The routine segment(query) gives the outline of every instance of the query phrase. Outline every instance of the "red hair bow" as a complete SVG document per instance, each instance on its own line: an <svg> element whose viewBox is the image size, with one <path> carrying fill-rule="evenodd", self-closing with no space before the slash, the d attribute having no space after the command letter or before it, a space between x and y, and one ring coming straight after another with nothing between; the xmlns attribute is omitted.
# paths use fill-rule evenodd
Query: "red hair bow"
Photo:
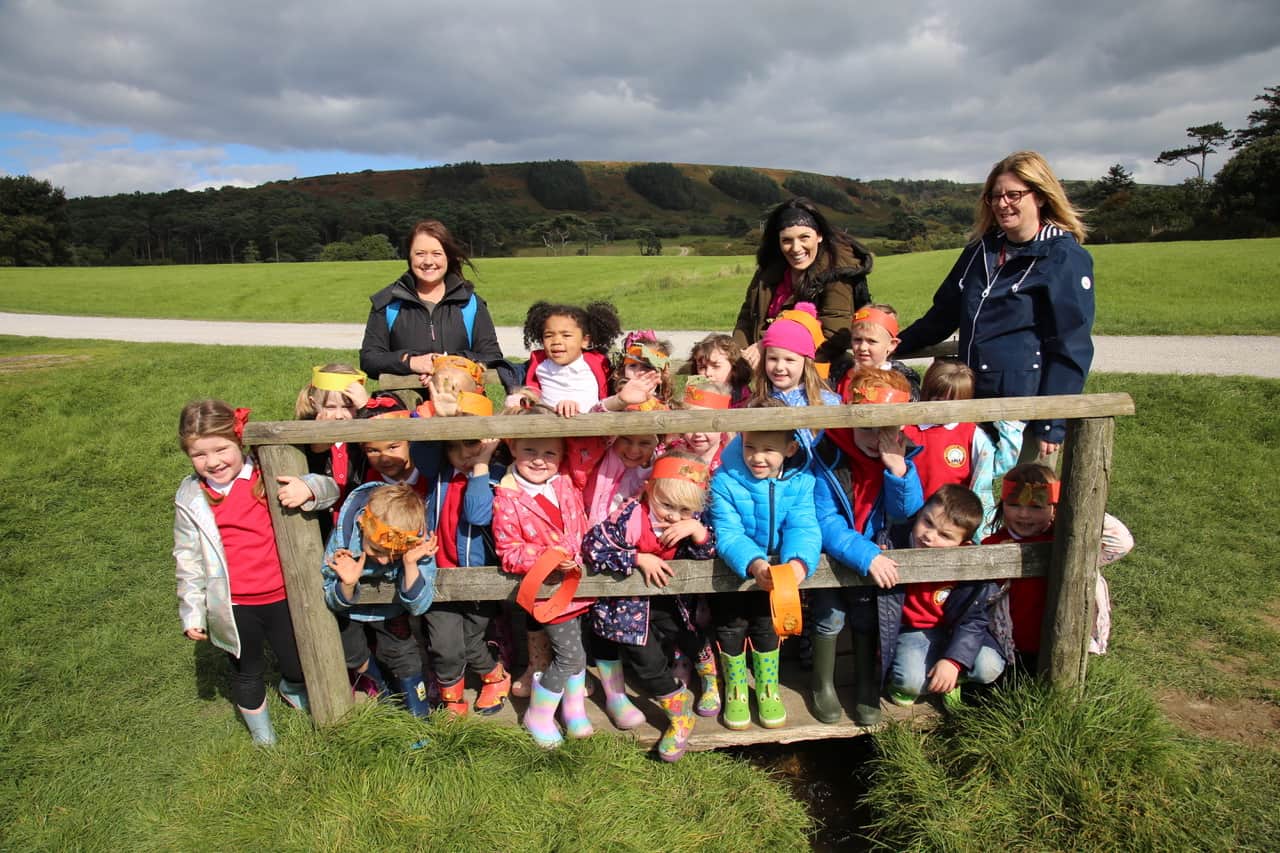
<svg viewBox="0 0 1280 853"><path fill-rule="evenodd" d="M243 441L243 436L244 428L249 419L250 408L236 408L234 411L234 431L238 440Z"/></svg>

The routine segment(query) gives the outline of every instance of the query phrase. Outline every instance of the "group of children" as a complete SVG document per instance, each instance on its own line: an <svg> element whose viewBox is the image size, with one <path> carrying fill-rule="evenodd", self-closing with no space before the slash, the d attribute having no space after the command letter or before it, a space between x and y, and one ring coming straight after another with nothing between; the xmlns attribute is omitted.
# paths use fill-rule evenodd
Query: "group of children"
<svg viewBox="0 0 1280 853"><path fill-rule="evenodd" d="M429 442L379 441L309 447L309 475L275 484L282 506L319 512L327 543L322 571L326 602L337 620L354 691L399 695L410 712L495 713L512 693L530 697L521 723L542 747L593 734L586 708L588 662L594 661L611 723L628 730L646 719L626 693L625 675L659 705L669 720L656 754L673 762L685 752L697 716L720 716L730 730L751 725L752 674L757 722L772 729L788 721L778 684L780 643L771 612L770 591L812 576L821 554L873 580L875 585L811 590L807 597L814 716L833 723L843 711L834 683L837 638L847 624L854 635L854 719L868 725L879 721L881 694L907 705L928 692L954 697L961 681L990 683L1010 664L1037 654L1045 593L1043 581L899 583L898 566L885 549L1051 539L1060 486L1052 469L1036 464L1016 466L1021 434L1013 425L931 424L905 428L805 430ZM855 313L849 362L831 366L814 361L823 335L812 304L785 311L767 328L758 365L751 369L728 335L711 335L690 354L695 374L674 394L670 346L647 331L628 334L613 365L608 354L623 331L612 305L568 306L540 302L530 309L524 332L533 350L523 387L506 396L504 415L575 417L578 413L886 403L970 398L974 379L965 366L939 360L920 378L894 358L897 318L889 305L869 305ZM262 477L240 439L246 412L213 400L184 408L178 434L195 470L178 489L175 536L180 612L187 637L210 640L231 658L234 698L256 742L274 743L263 684L265 641L275 650L285 701L307 707ZM425 401L412 407L393 394L365 392L363 374L344 364L317 367L295 406L301 419L492 415L481 366L447 354L435 358ZM432 602L437 572L484 564L528 577L519 600L526 608L529 671L513 679L491 639L509 637L508 614L496 603ZM717 555L755 590L694 598L678 595L589 599L573 595L581 570L625 576L638 570L649 587L667 586L675 559L706 560ZM363 603L360 594L373 582L396 590L390 603ZM546 579L564 578L556 596L534 603L531 593ZM1128 550L1127 531L1111 523L1111 557ZM479 677L480 691L470 706L463 697L466 670ZM429 675L419 649L425 632ZM991 492L1003 474L1001 501Z"/></svg>

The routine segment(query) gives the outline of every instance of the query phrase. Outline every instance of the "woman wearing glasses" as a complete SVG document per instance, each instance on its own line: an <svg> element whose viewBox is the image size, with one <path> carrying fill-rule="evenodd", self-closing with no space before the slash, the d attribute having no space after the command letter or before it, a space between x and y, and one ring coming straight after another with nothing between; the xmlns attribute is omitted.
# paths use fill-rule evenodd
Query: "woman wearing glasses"
<svg viewBox="0 0 1280 853"><path fill-rule="evenodd" d="M959 328L959 356L976 374L975 394L979 397L1000 397L1075 394L1082 392L1093 356L1091 332L1095 311L1092 257L1081 247L1087 230L1046 161L1035 152L1021 150L996 163L987 178L976 211L971 240L936 293L930 310L900 334L899 352L909 352L937 343ZM1057 452L1065 435L1065 421L1053 420L1028 423L1023 457L1045 456Z"/></svg>

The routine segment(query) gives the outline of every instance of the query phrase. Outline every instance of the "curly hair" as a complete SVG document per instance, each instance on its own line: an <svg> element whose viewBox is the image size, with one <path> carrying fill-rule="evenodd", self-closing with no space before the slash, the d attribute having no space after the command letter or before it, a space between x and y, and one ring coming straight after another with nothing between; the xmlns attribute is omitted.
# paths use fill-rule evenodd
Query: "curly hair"
<svg viewBox="0 0 1280 853"><path fill-rule="evenodd" d="M607 301L598 301L590 303L584 307L539 301L529 307L523 328L523 342L526 347L540 347L546 322L552 317L566 317L572 319L590 340L590 345L585 349L606 353L622 333L622 325L614 305Z"/></svg>

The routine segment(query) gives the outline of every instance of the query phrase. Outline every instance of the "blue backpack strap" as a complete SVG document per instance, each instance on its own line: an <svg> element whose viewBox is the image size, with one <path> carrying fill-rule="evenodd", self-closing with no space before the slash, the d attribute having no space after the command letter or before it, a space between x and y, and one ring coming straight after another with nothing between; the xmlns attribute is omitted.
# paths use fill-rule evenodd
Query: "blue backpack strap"
<svg viewBox="0 0 1280 853"><path fill-rule="evenodd" d="M385 309L386 322L388 333L391 331L400 310L401 304L401 299L393 299L388 304Z"/></svg>
<svg viewBox="0 0 1280 853"><path fill-rule="evenodd" d="M471 349L473 345L473 333L477 311L478 309L477 298L473 290L468 302L462 307L462 315L467 336L468 345L468 349Z"/></svg>

